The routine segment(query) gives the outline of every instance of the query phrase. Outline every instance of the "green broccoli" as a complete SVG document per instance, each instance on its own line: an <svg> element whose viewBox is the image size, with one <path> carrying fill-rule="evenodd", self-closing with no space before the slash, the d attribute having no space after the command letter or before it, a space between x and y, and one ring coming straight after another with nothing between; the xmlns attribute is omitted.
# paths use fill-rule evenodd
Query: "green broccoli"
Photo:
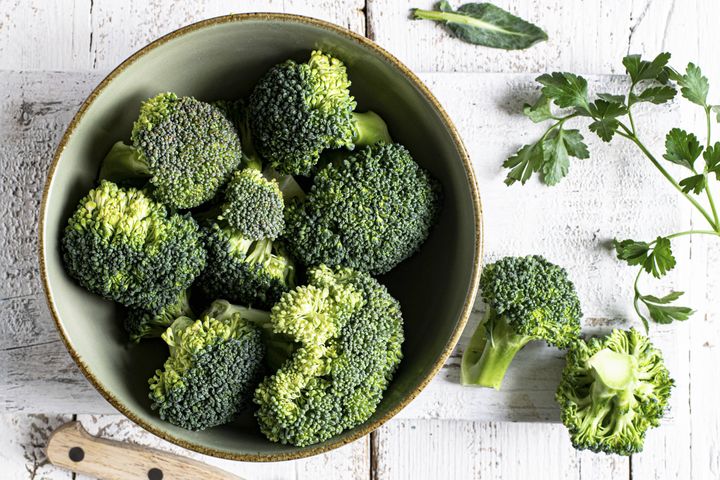
<svg viewBox="0 0 720 480"><path fill-rule="evenodd" d="M201 430L233 421L240 410L249 405L252 392L260 378L264 353L260 329L236 315L222 321L207 316L199 320L183 317L177 318L161 337L169 345L170 354L162 370L157 370L154 376L149 380L151 405L153 410L158 410L161 418L175 425L192 430Z"/></svg>
<svg viewBox="0 0 720 480"><path fill-rule="evenodd" d="M324 265L308 270L309 283L285 294L272 309L270 319L274 333L288 336L296 345L292 354L273 375L265 378L255 391L255 402L259 407L256 414L262 432L272 441L304 447L325 440L366 421L375 411L402 357L403 323L399 304L379 282L365 273L342 267L331 269Z"/></svg>
<svg viewBox="0 0 720 480"><path fill-rule="evenodd" d="M132 188L123 189L111 182L104 181L83 198L68 222L61 240L61 247L66 271L89 291L127 306L156 311L176 301L181 293L189 286L205 266L206 255L197 223L191 217L175 214L169 215L163 205L152 200L142 191Z"/></svg>
<svg viewBox="0 0 720 480"><path fill-rule="evenodd" d="M461 365L461 380L464 385L474 385L499 389L508 368L518 351L531 341L544 339L548 344L563 348L579 337L582 313L576 291L565 270L540 256L506 257L485 267L480 280L481 297L487 305L485 319L476 329L463 355Z"/></svg>
<svg viewBox="0 0 720 480"><path fill-rule="evenodd" d="M189 304L188 293L184 290L175 302L163 307L156 311L148 310L140 308L132 308L128 309L124 321L124 326L131 342L137 343L146 338L159 338L177 318L182 316L191 317L195 317Z"/></svg>
<svg viewBox="0 0 720 480"><path fill-rule="evenodd" d="M572 344L566 358L566 365L555 397L560 405L562 422L568 428L573 446L577 449L584 449L611 454L630 455L642 451L646 431L652 427L656 427L667 408L671 390L674 384L664 363L661 352L651 344L648 338L633 329L625 331L616 329L602 339L594 338L587 342L580 340Z"/></svg>
<svg viewBox="0 0 720 480"><path fill-rule="evenodd" d="M426 239L440 209L440 188L438 182L414 161L408 151L399 144L380 144L363 148L340 160L333 161L319 171L308 194L304 199L291 202L287 205L285 235L291 255L306 265L344 265L375 274L385 273L413 254Z"/></svg>
<svg viewBox="0 0 720 480"><path fill-rule="evenodd" d="M173 208L184 209L196 207L213 198L241 162L241 144L235 127L218 108L190 97L179 97L172 93L162 93L144 102L141 107L140 114L133 127L131 137L133 147L117 142L104 161L100 173L100 178L119 182L146 179L152 187L155 198Z"/></svg>
<svg viewBox="0 0 720 480"><path fill-rule="evenodd" d="M251 305L262 308L269 308L279 299L281 294L295 286L295 267L292 258L288 256L281 244L270 239L250 240L222 221L216 221L203 228L205 244L207 251L207 266L200 276L197 283L208 298L224 298L234 303Z"/></svg>
<svg viewBox="0 0 720 480"><path fill-rule="evenodd" d="M345 66L340 60L319 51L313 51L307 63L298 63L292 60L288 60L271 68L259 82L250 96L249 104L251 127L256 147L263 158L267 159L274 168L284 174L308 175L318 161L320 153L326 149L347 148L351 149L356 145L370 145L379 141L392 142L385 123L376 113L368 112L363 114L354 112L356 103L349 91L350 84Z"/></svg>

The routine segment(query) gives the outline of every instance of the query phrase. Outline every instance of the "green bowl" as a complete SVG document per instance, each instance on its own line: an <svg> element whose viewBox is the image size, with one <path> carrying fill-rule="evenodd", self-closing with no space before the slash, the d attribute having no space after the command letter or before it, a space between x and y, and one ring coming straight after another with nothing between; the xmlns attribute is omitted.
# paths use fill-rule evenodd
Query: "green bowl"
<svg viewBox="0 0 720 480"><path fill-rule="evenodd" d="M86 377L115 408L149 431L175 444L210 455L245 461L274 461L304 457L334 449L371 432L408 404L433 378L455 346L472 308L481 264L482 234L480 201L469 158L458 134L442 107L417 77L392 56L367 39L338 26L310 18L281 14L250 14L219 17L184 27L148 45L117 67L90 95L70 124L59 145L44 189L40 225L40 267L49 307L68 350ZM245 97L262 74L275 64L288 58L304 60L312 49L323 49L346 62L352 82L351 90L361 109L373 109L386 119L394 139L408 147L416 160L440 179L444 189L444 206L440 221L421 251L380 279L401 303L405 321L404 359L377 412L366 423L325 442L304 448L271 443L262 436L249 415L237 423L200 432L189 432L163 421L150 409L147 380L168 354L160 341L130 347L122 330L119 311L113 304L83 290L64 272L59 246L62 230L78 201L93 185L101 160L116 140L127 139L142 100L165 90L206 100Z"/></svg>

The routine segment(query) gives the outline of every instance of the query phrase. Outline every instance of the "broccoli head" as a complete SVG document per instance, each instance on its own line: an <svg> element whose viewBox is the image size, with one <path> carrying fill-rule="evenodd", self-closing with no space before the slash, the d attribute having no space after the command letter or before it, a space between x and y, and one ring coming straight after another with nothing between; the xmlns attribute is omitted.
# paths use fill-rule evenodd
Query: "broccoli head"
<svg viewBox="0 0 720 480"><path fill-rule="evenodd" d="M191 217L174 214L168 215L165 207L149 198L143 191L132 188L121 188L111 182L104 181L83 198L65 228L61 243L62 252L66 271L89 291L126 306L156 311L177 301L178 297L193 281L205 267L206 255L198 225Z"/></svg>
<svg viewBox="0 0 720 480"><path fill-rule="evenodd" d="M438 182L414 161L408 151L399 144L377 144L351 154L346 158L331 162L319 171L308 194L304 199L291 202L287 205L285 237L292 255L306 265L344 265L375 274L385 273L413 254L426 239L440 209L440 188Z"/></svg>
<svg viewBox="0 0 720 480"><path fill-rule="evenodd" d="M241 145L236 128L219 108L190 97L179 97L172 93L162 93L144 102L141 107L140 114L133 127L131 136L132 148L118 141L103 162L99 178L117 181L131 181L139 177L148 180L153 189L155 198L173 208L184 209L196 207L213 198L241 162Z"/></svg>
<svg viewBox="0 0 720 480"><path fill-rule="evenodd" d="M177 318L182 316L193 317L194 315L188 301L188 295L186 291L182 291L180 295L176 301L155 311L138 308L129 308L124 320L124 326L131 342L137 343L146 338L159 338Z"/></svg>
<svg viewBox="0 0 720 480"><path fill-rule="evenodd" d="M203 228L205 244L208 253L207 264L199 279L198 284L208 298L224 298L234 303L250 305L269 309L279 298L282 293L294 287L295 277L295 268L293 260L288 256L280 244L269 239L251 240L220 220Z"/></svg>
<svg viewBox="0 0 720 480"><path fill-rule="evenodd" d="M506 257L485 267L480 279L481 296L487 307L485 318L477 328L463 355L461 365L461 380L464 385L474 385L499 389L507 369L519 350L532 340L544 340L549 344L561 348L566 347L579 336L582 313L575 288L564 269L539 256Z"/></svg>
<svg viewBox="0 0 720 480"><path fill-rule="evenodd" d="M375 411L402 357L403 323L399 304L382 285L366 273L343 267L331 269L324 265L308 270L308 283L285 294L271 310L270 321L274 333L290 338L296 345L292 354L273 375L265 378L255 391L255 402L259 407L256 414L262 432L272 441L304 446L323 441L365 422Z"/></svg>
<svg viewBox="0 0 720 480"><path fill-rule="evenodd" d="M611 454L630 455L642 451L646 430L657 426L666 409L674 382L665 366L661 352L651 344L648 338L633 329L625 331L615 329L605 338L593 338L587 343L581 340L573 343L568 352L561 382L556 393L556 399L560 405L562 422L568 428L573 446L578 449L584 449Z"/></svg>
<svg viewBox="0 0 720 480"><path fill-rule="evenodd" d="M318 51L313 51L307 63L300 63L290 60L272 67L261 79L250 96L249 104L250 124L256 147L263 158L267 159L274 168L284 174L308 175L318 161L320 153L324 150L344 147L351 149L356 145L369 145L381 140L391 142L386 124L377 114L370 112L363 114L355 113L356 102L349 92L350 82L348 78L345 65L338 59Z"/></svg>
<svg viewBox="0 0 720 480"><path fill-rule="evenodd" d="M260 329L236 315L223 321L208 317L198 320L182 317L175 320L161 337L169 346L170 354L162 370L157 370L154 376L149 380L152 409L158 411L161 418L175 425L192 430L201 430L230 422L248 404L261 373L264 350Z"/></svg>

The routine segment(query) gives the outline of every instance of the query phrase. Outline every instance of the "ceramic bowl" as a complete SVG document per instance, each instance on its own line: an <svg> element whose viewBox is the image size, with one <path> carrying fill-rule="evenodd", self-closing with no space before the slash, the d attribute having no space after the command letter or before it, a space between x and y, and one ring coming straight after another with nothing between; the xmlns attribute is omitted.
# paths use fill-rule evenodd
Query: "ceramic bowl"
<svg viewBox="0 0 720 480"><path fill-rule="evenodd" d="M449 117L421 81L395 58L367 39L338 26L310 18L281 14L248 14L219 17L184 27L158 40L131 56L104 79L80 108L60 142L45 185L40 224L40 266L47 298L56 325L69 351L88 380L119 411L149 431L176 444L209 455L245 461L274 461L303 457L331 450L371 432L402 409L429 383L453 349L471 311L481 264L482 234L480 201L468 155ZM113 304L83 290L64 272L59 246L62 230L79 199L93 186L101 160L116 140L127 140L141 101L159 92L170 91L207 100L244 97L271 66L286 59L305 60L312 49L322 49L345 61L360 110L373 109L386 119L394 139L409 148L415 159L441 181L444 191L444 207L438 224L420 252L380 279L401 303L405 321L404 359L376 412L366 423L322 443L302 448L268 442L254 425L251 414L237 423L194 433L162 421L150 408L147 379L161 366L168 352L159 341L129 346L121 327L120 310Z"/></svg>

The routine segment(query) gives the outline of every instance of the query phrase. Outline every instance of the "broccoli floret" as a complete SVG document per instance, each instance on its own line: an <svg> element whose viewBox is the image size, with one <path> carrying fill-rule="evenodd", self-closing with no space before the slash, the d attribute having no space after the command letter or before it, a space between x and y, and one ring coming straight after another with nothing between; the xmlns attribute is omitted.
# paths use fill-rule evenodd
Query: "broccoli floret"
<svg viewBox="0 0 720 480"><path fill-rule="evenodd" d="M295 277L295 267L292 258L288 256L281 244L269 239L251 240L245 237L239 232L221 221L217 221L203 228L205 244L208 253L207 266L200 276L197 283L208 298L224 298L234 303L254 306L262 308L269 308L279 299L281 294L294 287Z"/></svg>
<svg viewBox="0 0 720 480"><path fill-rule="evenodd" d="M117 181L131 181L139 177L148 180L153 189L155 198L173 208L184 209L196 207L213 198L241 162L241 144L235 127L218 108L190 97L179 97L172 93L162 93L144 102L131 134L132 148L118 141L103 162L99 178Z"/></svg>
<svg viewBox="0 0 720 480"><path fill-rule="evenodd" d="M664 363L661 352L650 343L649 339L631 328L627 331L614 330L604 338L593 338L587 343L581 340L573 343L568 352L561 382L556 393L556 399L560 405L562 422L568 428L573 446L578 449L584 449L611 454L630 455L642 451L646 430L658 426L660 419L667 408L671 390L674 384Z"/></svg>
<svg viewBox="0 0 720 480"><path fill-rule="evenodd" d="M195 317L189 304L188 293L184 290L175 302L161 308L157 311L148 310L139 308L129 308L124 320L124 326L129 336L131 342L137 343L144 339L160 337L177 318L182 316L191 317Z"/></svg>
<svg viewBox="0 0 720 480"><path fill-rule="evenodd" d="M369 145L380 141L391 142L386 124L377 114L370 112L363 114L355 113L356 102L349 92L350 82L348 78L345 65L338 59L318 51L313 51L307 63L300 63L290 60L272 67L259 82L250 96L249 105L252 132L256 147L262 157L268 160L273 167L281 173L307 175L312 171L323 150L343 147L351 149L356 145Z"/></svg>
<svg viewBox="0 0 720 480"><path fill-rule="evenodd" d="M115 301L125 306L155 311L176 301L181 293L189 286L205 266L206 255L197 223L191 217L175 214L169 215L163 205L152 200L142 191L132 188L123 189L111 182L104 181L83 198L66 226L61 242L62 253L66 270L81 286L94 293Z"/></svg>
<svg viewBox="0 0 720 480"><path fill-rule="evenodd" d="M375 411L402 357L403 323L399 304L380 283L365 273L342 267L332 269L321 265L308 271L309 283L285 294L271 311L270 320L274 333L285 335L297 343L294 352L275 374L266 378L255 391L255 402L259 407L256 414L262 432L272 441L299 446L305 446L326 440L366 421Z"/></svg>
<svg viewBox="0 0 720 480"><path fill-rule="evenodd" d="M230 422L248 404L261 373L264 351L260 329L236 315L222 321L209 317L194 321L187 317L179 317L162 336L171 350L162 370L157 370L154 376L149 380L152 409L158 411L161 418L175 425L192 430L201 430Z"/></svg>
<svg viewBox="0 0 720 480"><path fill-rule="evenodd" d="M474 385L499 389L507 369L518 351L531 341L544 340L549 344L561 348L566 347L579 336L582 313L575 289L565 270L540 256L506 257L485 267L480 280L481 297L487 305L485 318L477 328L463 355L461 365L461 380L464 385Z"/></svg>
<svg viewBox="0 0 720 480"><path fill-rule="evenodd" d="M341 160L335 160L319 171L307 196L301 201L289 202L286 211L285 237L292 255L306 265L344 265L375 274L385 273L413 254L426 239L440 209L440 188L438 182L414 161L408 151L399 144L380 144L363 148Z"/></svg>
<svg viewBox="0 0 720 480"><path fill-rule="evenodd" d="M246 168L235 173L231 179L225 191L225 201L221 208L221 214L219 218L226 221L231 226L243 234L247 239L256 240L265 238L274 239L284 230L284 218L283 213L284 205L282 193L276 181L266 179L260 171L253 168Z"/></svg>

